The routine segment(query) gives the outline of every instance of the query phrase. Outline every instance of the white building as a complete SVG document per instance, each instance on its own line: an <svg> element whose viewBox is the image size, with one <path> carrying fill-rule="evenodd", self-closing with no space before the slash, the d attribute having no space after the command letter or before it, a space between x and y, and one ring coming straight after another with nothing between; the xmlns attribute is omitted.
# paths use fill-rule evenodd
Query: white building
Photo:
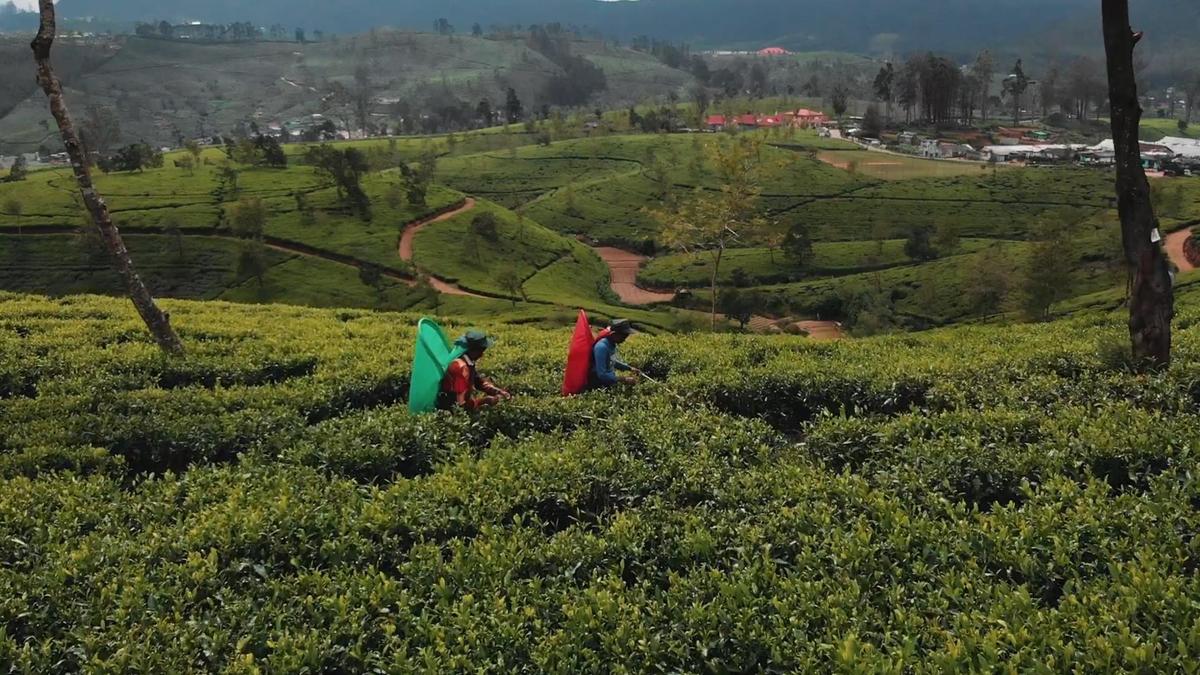
<svg viewBox="0 0 1200 675"><path fill-rule="evenodd" d="M1181 156L1188 159L1200 159L1200 139L1194 139L1178 137L1164 137L1157 144L1168 148L1177 155Z"/></svg>
<svg viewBox="0 0 1200 675"><path fill-rule="evenodd" d="M1085 146L1079 145L1052 144L1038 145L1017 144L1019 145L998 145L986 146L983 150L983 155L993 157L999 162L1005 162L1017 159L1059 160L1068 158L1077 152L1089 149Z"/></svg>

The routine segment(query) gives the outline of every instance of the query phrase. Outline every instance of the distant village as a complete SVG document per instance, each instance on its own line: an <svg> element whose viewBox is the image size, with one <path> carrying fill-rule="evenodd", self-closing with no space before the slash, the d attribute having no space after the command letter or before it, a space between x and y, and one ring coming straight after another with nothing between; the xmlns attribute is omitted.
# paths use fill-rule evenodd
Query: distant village
<svg viewBox="0 0 1200 675"><path fill-rule="evenodd" d="M852 140L867 149L892 152L933 160L958 160L995 163L1019 163L1025 165L1076 165L1101 167L1114 165L1115 160L1114 142L1108 138L1094 145L1055 142L1055 133L1046 129L1027 127L1000 127L992 132L974 130L947 132L935 136L915 131L883 132L876 138L866 138L859 124L860 118L850 118L845 122L835 121L821 111L802 109L767 115L748 113L733 116L711 115L707 117L704 132L786 128L817 129L822 136ZM1156 142L1140 143L1144 169L1166 176L1200 175L1200 139L1167 136Z"/></svg>

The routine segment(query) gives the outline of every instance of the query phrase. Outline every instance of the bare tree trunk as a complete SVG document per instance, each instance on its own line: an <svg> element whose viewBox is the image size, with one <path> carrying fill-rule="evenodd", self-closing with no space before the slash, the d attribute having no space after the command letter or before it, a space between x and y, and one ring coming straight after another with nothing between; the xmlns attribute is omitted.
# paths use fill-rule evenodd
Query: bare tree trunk
<svg viewBox="0 0 1200 675"><path fill-rule="evenodd" d="M724 247L722 244L718 249L715 257L713 269L710 282L711 298L711 330L715 333L717 322L718 287L719 269L723 257Z"/></svg>
<svg viewBox="0 0 1200 675"><path fill-rule="evenodd" d="M124 281L134 305L162 350L172 354L183 354L183 345L170 325L169 316L158 308L148 290L136 272L128 251L117 228L112 222L107 206L94 187L85 153L66 106L61 84L50 63L51 50L56 32L56 18L53 0L40 0L40 28L31 45L37 65L37 82L49 99L51 112L57 123L86 207L116 265L117 269Z"/></svg>
<svg viewBox="0 0 1200 675"><path fill-rule="evenodd" d="M1171 324L1174 314L1173 284L1167 259L1161 243L1152 241L1157 222L1152 203L1149 184L1141 160L1139 140L1139 128L1142 111L1139 104L1133 55L1142 33L1135 34L1130 27L1128 0L1102 0L1102 9L1110 95L1112 128L1116 152L1116 189L1126 263L1132 275L1129 327L1134 359L1140 365L1155 368L1169 368L1171 357Z"/></svg>

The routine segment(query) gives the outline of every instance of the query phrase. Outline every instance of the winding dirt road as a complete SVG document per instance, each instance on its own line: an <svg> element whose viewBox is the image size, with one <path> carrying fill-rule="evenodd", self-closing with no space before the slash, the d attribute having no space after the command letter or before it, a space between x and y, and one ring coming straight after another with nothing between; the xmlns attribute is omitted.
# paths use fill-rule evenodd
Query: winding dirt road
<svg viewBox="0 0 1200 675"><path fill-rule="evenodd" d="M448 220L470 211L476 207L476 200L471 197L466 197L461 206L448 211L411 222L406 225L399 242L398 253L401 259L411 263L414 256L414 244L416 235L423 229L430 225ZM430 275L428 281L431 287L438 292L443 294L467 297L485 297L466 290L452 283L434 276Z"/></svg>
<svg viewBox="0 0 1200 675"><path fill-rule="evenodd" d="M596 247L592 249L597 253L610 269L612 288L622 301L631 305L646 305L670 302L674 299L674 294L646 290L637 285L637 275L641 266L648 258L639 254L612 247ZM793 324L806 331L811 339L821 341L841 340L845 337L841 324L833 321L800 321ZM767 317L756 316L749 322L748 327L757 332L767 332L777 321Z"/></svg>
<svg viewBox="0 0 1200 675"><path fill-rule="evenodd" d="M612 289L624 303L635 305L645 305L669 302L674 299L675 294L650 291L643 289L637 285L637 274L646 257L638 254L612 247L597 247L593 249L610 269Z"/></svg>
<svg viewBox="0 0 1200 675"><path fill-rule="evenodd" d="M1180 272L1189 272L1197 268L1188 260L1184 250L1185 243L1192 234L1192 229L1186 228L1165 237L1165 248L1170 260L1179 268Z"/></svg>

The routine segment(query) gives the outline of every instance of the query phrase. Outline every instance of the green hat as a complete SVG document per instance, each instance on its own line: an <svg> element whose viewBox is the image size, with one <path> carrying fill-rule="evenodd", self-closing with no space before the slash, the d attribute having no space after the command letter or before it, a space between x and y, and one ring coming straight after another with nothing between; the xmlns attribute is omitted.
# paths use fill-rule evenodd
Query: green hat
<svg viewBox="0 0 1200 675"><path fill-rule="evenodd" d="M481 331L477 330L470 330L457 340L455 344L463 349L472 350L478 349L483 350L489 349L494 344L494 340Z"/></svg>
<svg viewBox="0 0 1200 675"><path fill-rule="evenodd" d="M637 331L633 323L627 319L615 319L610 322L609 328L614 333L629 335Z"/></svg>

